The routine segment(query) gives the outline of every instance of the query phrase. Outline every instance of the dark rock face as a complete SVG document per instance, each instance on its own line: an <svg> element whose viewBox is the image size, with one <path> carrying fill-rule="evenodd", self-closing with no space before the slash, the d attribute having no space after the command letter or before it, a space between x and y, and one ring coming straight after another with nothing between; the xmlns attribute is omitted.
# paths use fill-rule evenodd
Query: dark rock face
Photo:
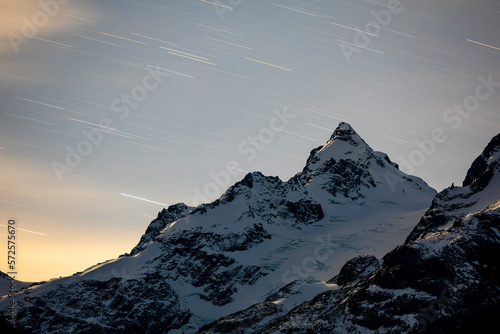
<svg viewBox="0 0 500 334"><path fill-rule="evenodd" d="M344 141L348 141L352 143L352 144L356 146L360 143L356 142L351 142L353 141L353 137L356 133L349 124L346 123L342 121L333 133L330 139L330 140L335 138L336 139Z"/></svg>
<svg viewBox="0 0 500 334"><path fill-rule="evenodd" d="M379 156L383 158L383 160L391 165L396 168L399 169L399 165L396 163L390 160L389 156L386 154L382 152L376 152Z"/></svg>
<svg viewBox="0 0 500 334"><path fill-rule="evenodd" d="M463 182L463 187L468 187L470 186L473 190L478 191L484 188L487 184L492 175L493 170L497 167L498 161L494 162L492 165L489 161L492 157L500 151L500 134L493 138L487 146L479 157L475 159L467 173L466 177Z"/></svg>
<svg viewBox="0 0 500 334"><path fill-rule="evenodd" d="M137 246L131 251L130 255L135 255L144 249L145 245L151 242L160 235L161 231L165 228L170 224L186 216L192 208L189 207L183 203L179 203L162 210L158 215L158 217L149 224L146 231L140 240Z"/></svg>
<svg viewBox="0 0 500 334"><path fill-rule="evenodd" d="M369 256L359 256L352 259L347 262L342 268L338 275L327 283L334 283L340 285L344 285L357 282L371 274L382 264L382 261L373 256L367 255Z"/></svg>
<svg viewBox="0 0 500 334"><path fill-rule="evenodd" d="M32 297L28 295L26 299L20 302L20 310L18 316L22 325L31 329L35 332L58 333L159 333L180 327L188 321L190 317L189 311L179 303L178 296L169 284L165 283L160 275L152 273L144 275L143 280L113 278L107 281L87 280L64 286ZM23 307L24 303L30 306ZM94 319L100 321L88 321Z"/></svg>
<svg viewBox="0 0 500 334"><path fill-rule="evenodd" d="M242 251L271 238L261 225L249 226L244 233L223 235L212 233L202 233L200 229L184 230L172 236L159 240L163 255L159 258L161 264L157 269L165 279L180 280L202 289L199 296L217 306L222 306L232 301L232 296L237 290L237 285L252 285L261 277L268 273L257 266L244 266L237 263L234 258L224 255L223 252L231 252Z"/></svg>
<svg viewBox="0 0 500 334"><path fill-rule="evenodd" d="M243 333L247 330L251 330L252 327L262 321L266 317L275 315L281 310L280 307L271 302L266 302L268 301L254 305L247 309L238 312L222 319L201 327L198 333Z"/></svg>
<svg viewBox="0 0 500 334"><path fill-rule="evenodd" d="M308 200L302 200L302 199L297 202L293 202L287 201L285 204L286 206L299 222L307 222L318 221L322 219L324 215L321 205L316 203L312 203L312 201Z"/></svg>
<svg viewBox="0 0 500 334"><path fill-rule="evenodd" d="M475 159L471 166L463 183L464 188L455 187L451 187L444 190L437 195L433 201L431 206L419 223L406 240L408 241L415 240L431 229L435 230L450 223L461 215L467 214L468 209L476 205L479 200L484 196L479 195L483 189L487 187L494 174L500 174L500 134L493 138L479 157Z"/></svg>
<svg viewBox="0 0 500 334"><path fill-rule="evenodd" d="M259 324L267 317L278 317L286 314L286 309L281 305L276 303L278 300L292 296L297 293L297 289L304 283L313 283L310 281L301 281L294 281L281 288L275 293L271 295L262 302L251 306L245 309L220 319L201 327L197 333L253 333L260 328Z"/></svg>
<svg viewBox="0 0 500 334"><path fill-rule="evenodd" d="M320 171L323 172L329 172L332 176L329 181L324 184L323 188L335 197L341 195L347 198L351 198L355 200L359 198L364 198L362 191L363 188L370 188L376 186L374 182L373 178L367 168L356 163L351 160L341 160L337 162L334 160L329 160L327 164L323 165Z"/></svg>

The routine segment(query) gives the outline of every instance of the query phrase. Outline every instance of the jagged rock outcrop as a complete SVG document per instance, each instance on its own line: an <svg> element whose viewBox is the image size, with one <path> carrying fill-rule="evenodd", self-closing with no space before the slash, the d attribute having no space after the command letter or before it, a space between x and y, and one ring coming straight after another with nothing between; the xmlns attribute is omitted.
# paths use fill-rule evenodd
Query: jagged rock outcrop
<svg viewBox="0 0 500 334"><path fill-rule="evenodd" d="M130 255L135 255L144 249L146 245L150 243L155 240L168 225L180 219L185 217L192 208L193 207L189 207L183 203L179 203L162 210L158 215L158 217L149 224L146 231L141 238L137 246L131 251Z"/></svg>

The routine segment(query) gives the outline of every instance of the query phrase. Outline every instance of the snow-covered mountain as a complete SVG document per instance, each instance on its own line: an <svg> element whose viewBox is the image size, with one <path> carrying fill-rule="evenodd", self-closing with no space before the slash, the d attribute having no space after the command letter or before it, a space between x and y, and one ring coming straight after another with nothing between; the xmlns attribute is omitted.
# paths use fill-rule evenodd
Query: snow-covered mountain
<svg viewBox="0 0 500 334"><path fill-rule="evenodd" d="M473 163L461 187L451 187L444 190L435 197L431 206L403 244L390 252L381 260L369 255L356 257L348 261L337 276L326 282L307 282L295 281L261 302L203 327L200 333L421 333L480 333L498 330L498 319L500 309L500 133L490 142L481 155ZM320 287L328 291L311 295L310 289L317 291ZM298 300L302 303L292 303Z"/></svg>
<svg viewBox="0 0 500 334"><path fill-rule="evenodd" d="M385 154L373 151L348 124L342 122L325 145L312 150L303 170L287 181L253 172L232 186L216 201L191 208L181 203L163 210L152 222L131 253L95 266L74 275L34 286L17 295L19 324L40 333L193 333L203 325L249 307L289 288L290 283L305 293L299 298L286 300L289 309L320 292L338 289L336 284L321 283L339 273L341 267L348 259L360 255L381 256L403 242L430 204L436 192L420 179L400 172ZM4 310L8 302L6 297L0 300L0 308Z"/></svg>

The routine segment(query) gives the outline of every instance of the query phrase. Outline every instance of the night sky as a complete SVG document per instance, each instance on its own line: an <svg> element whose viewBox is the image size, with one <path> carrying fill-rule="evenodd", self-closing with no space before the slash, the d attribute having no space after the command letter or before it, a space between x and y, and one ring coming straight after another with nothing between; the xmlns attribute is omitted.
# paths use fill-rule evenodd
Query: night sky
<svg viewBox="0 0 500 334"><path fill-rule="evenodd" d="M496 1L347 0L273 1L247 0L123 1L1 0L0 19L0 171L1 254L6 254L7 220L15 217L18 230L18 279L33 281L68 275L132 250L149 223L163 207L180 202L192 205L214 200L249 171L259 171L286 180L302 169L310 151L326 142L340 122L348 122L373 149L385 152L406 172L420 177L438 191L454 183L460 185L470 164L500 128L500 3ZM0 261L0 270L7 271L7 262Z"/></svg>

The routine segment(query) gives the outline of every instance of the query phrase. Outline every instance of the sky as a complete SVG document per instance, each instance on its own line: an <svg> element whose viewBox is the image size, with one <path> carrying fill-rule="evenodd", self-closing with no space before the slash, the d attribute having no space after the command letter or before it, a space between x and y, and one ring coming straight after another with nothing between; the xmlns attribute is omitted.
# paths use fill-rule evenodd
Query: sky
<svg viewBox="0 0 500 334"><path fill-rule="evenodd" d="M421 177L438 191L454 183L460 185L470 164L500 129L500 4L493 0L425 0L331 0L213 0L93 1L47 0L0 0L0 255L0 270L7 272L8 220L14 218L16 230L16 278L26 281L38 281L69 275L132 250L150 222L166 206L181 202L195 205L218 198L228 187L254 170L286 180L301 170L311 150L325 143L340 122L348 122L373 149L387 153L407 173Z"/></svg>

